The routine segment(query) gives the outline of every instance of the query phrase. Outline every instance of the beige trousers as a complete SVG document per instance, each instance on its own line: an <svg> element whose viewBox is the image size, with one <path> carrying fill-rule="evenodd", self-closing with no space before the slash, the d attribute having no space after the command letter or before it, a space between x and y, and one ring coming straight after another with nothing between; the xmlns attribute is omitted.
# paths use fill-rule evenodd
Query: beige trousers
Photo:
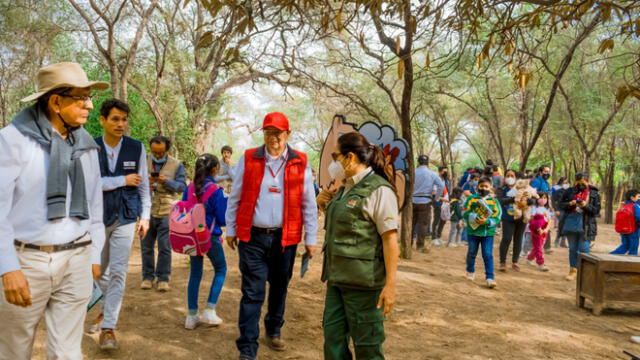
<svg viewBox="0 0 640 360"><path fill-rule="evenodd" d="M86 308L92 292L91 253L90 245L76 249L57 252L52 254L30 249L18 250L18 255L22 270L28 281L32 296L32 306L25 308L7 303L0 281L0 334L0 360L31 360L36 329L43 314L47 330L47 359L83 360L81 345Z"/></svg>

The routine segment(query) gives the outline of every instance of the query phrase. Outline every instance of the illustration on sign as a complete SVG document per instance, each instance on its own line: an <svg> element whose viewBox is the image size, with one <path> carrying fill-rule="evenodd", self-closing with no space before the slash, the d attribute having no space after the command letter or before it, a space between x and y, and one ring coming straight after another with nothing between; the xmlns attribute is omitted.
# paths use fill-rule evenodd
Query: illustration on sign
<svg viewBox="0 0 640 360"><path fill-rule="evenodd" d="M320 160L320 165L318 173L319 181L319 187L322 189L336 189L341 186L341 182L331 179L328 170L329 165L332 161L332 153L336 150L338 138L346 133L355 132L359 132L372 144L380 147L385 155L386 170L388 175L393 172L394 184L399 201L399 208L403 207L407 197L405 189L407 188L407 163L408 145L405 140L398 137L394 128L388 125L382 125L372 122L366 122L358 128L356 124L346 122L345 116L336 114L333 119L332 126L329 131L323 145Z"/></svg>

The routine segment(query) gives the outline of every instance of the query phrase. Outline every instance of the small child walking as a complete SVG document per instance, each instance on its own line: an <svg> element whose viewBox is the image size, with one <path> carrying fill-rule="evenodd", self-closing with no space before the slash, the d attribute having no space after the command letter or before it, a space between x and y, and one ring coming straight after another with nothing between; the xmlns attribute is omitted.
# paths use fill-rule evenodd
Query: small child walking
<svg viewBox="0 0 640 360"><path fill-rule="evenodd" d="M214 277L210 289L206 309L198 316L198 305L199 289L203 274L203 256L190 256L190 275L187 289L188 313L185 323L185 328L191 330L196 328L199 323L209 326L219 326L224 321L216 314L216 305L226 277L227 267L224 252L220 238L222 234L221 226L225 226L225 214L227 206L227 199L224 195L222 188L218 188L205 202L207 227L211 228L212 224L211 238L212 246L206 255L214 266ZM219 159L211 154L204 154L197 157L193 183L183 192L183 200L187 199L189 191L194 191L199 201L210 186L216 186L214 179L220 167Z"/></svg>
<svg viewBox="0 0 640 360"><path fill-rule="evenodd" d="M531 208L531 219L528 225L532 248L527 257L527 263L530 265L534 265L533 260L535 259L536 263L541 271L549 271L549 268L545 264L543 247L550 231L553 215L549 205L549 196L545 193L538 193L537 205Z"/></svg>
<svg viewBox="0 0 640 360"><path fill-rule="evenodd" d="M501 207L497 200L491 193L491 179L483 178L478 183L477 193L468 197L464 206L465 210L463 214L465 220L468 237L468 247L466 265L467 275L467 279L471 281L475 280L475 261L480 248L485 267L486 285L490 288L495 288L497 284L495 280L493 258L493 244L496 228L501 220Z"/></svg>
<svg viewBox="0 0 640 360"><path fill-rule="evenodd" d="M461 245L461 241L464 224L463 213L463 204L461 199L463 192L462 188L457 187L452 190L449 204L451 213L449 237L447 247L456 247Z"/></svg>

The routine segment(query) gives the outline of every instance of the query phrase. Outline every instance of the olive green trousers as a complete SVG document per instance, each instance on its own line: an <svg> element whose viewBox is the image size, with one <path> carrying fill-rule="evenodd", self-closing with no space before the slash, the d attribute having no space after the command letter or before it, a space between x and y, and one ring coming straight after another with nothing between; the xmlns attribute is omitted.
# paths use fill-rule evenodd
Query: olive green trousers
<svg viewBox="0 0 640 360"><path fill-rule="evenodd" d="M349 346L350 337L353 340L356 360L377 360L384 359L382 345L385 339L382 309L376 309L381 290L357 290L328 285L326 293L323 321L324 335L324 360L349 360L353 359Z"/></svg>

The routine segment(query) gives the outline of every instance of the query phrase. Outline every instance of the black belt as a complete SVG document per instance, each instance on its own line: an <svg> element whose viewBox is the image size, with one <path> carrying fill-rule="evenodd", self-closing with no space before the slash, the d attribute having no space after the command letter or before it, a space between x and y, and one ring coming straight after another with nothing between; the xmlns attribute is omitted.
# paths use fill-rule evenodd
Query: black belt
<svg viewBox="0 0 640 360"><path fill-rule="evenodd" d="M86 246L92 243L92 240L90 240L79 242L75 242L85 237L88 234L85 234L80 237L70 242L64 244L52 245L47 245L43 246L25 243L18 240L14 240L14 245L18 247L22 247L30 249L42 251L48 253L52 253L74 249Z"/></svg>
<svg viewBox="0 0 640 360"><path fill-rule="evenodd" d="M254 232L260 234L269 234L267 235L273 234L277 234L282 232L282 228L268 228L252 227L252 232Z"/></svg>

